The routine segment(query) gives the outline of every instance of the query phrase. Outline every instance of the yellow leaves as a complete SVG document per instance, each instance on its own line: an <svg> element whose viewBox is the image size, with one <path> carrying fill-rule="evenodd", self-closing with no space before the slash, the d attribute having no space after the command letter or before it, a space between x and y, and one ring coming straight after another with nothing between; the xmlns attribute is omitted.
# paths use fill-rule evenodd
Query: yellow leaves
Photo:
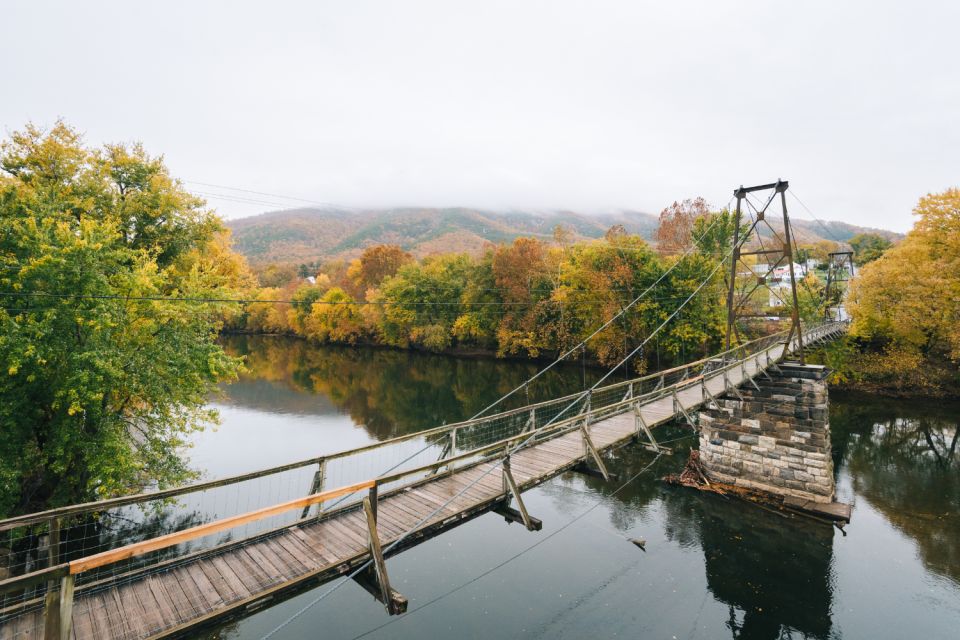
<svg viewBox="0 0 960 640"><path fill-rule="evenodd" d="M862 338L889 342L918 351L939 352L955 359L960 358L960 325L955 321L960 313L960 189L950 189L943 193L922 198L914 211L920 218L915 227L901 243L890 249L879 259L865 266L851 284L848 307L854 319L852 333Z"/></svg>
<svg viewBox="0 0 960 640"><path fill-rule="evenodd" d="M14 376L18 373L19 369L19 365L11 365L8 369L8 375L10 376Z"/></svg>

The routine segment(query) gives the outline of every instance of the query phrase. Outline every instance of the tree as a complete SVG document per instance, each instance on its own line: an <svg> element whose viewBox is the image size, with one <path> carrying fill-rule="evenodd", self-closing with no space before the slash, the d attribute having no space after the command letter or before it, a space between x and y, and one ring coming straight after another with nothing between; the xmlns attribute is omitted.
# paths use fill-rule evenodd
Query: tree
<svg viewBox="0 0 960 640"><path fill-rule="evenodd" d="M381 315L378 321L378 331L385 343L395 346L406 347L411 345L439 352L452 344L454 323L463 315L462 298L476 267L473 259L465 254L446 254L427 258L421 263L410 263L400 268L396 275L385 280L371 301L383 303Z"/></svg>
<svg viewBox="0 0 960 640"><path fill-rule="evenodd" d="M822 264L827 263L829 259L829 254L840 250L840 245L835 242L827 240L818 240L817 242L801 244L797 247L797 262L804 262L809 259L813 259Z"/></svg>
<svg viewBox="0 0 960 640"><path fill-rule="evenodd" d="M354 345L363 334L363 317L354 301L348 294L338 287L332 287L320 299L312 304L310 313L305 322L305 335L309 338L321 342L328 342Z"/></svg>
<svg viewBox="0 0 960 640"><path fill-rule="evenodd" d="M657 248L661 254L668 255L682 253L689 249L692 244L692 233L696 219L709 215L709 208L706 202L701 196L693 200L687 199L681 203L675 202L660 213L659 224L656 234Z"/></svg>
<svg viewBox="0 0 960 640"><path fill-rule="evenodd" d="M255 269L260 285L264 287L281 287L297 279L297 270L292 264L269 264Z"/></svg>
<svg viewBox="0 0 960 640"><path fill-rule="evenodd" d="M735 225L735 215L725 208L720 212L701 215L693 220L692 234L692 241L701 254L719 259L726 259L733 245ZM744 236L749 228L749 224L742 224L740 230L740 237Z"/></svg>
<svg viewBox="0 0 960 640"><path fill-rule="evenodd" d="M522 237L514 240L513 244L499 246L493 254L492 269L495 283L499 290L502 301L505 305L497 333L500 353L526 353L535 357L543 345L538 341L537 302L549 298L552 287L545 259L547 254L546 246L538 239Z"/></svg>
<svg viewBox="0 0 960 640"><path fill-rule="evenodd" d="M176 302L164 300L170 296L209 299L235 297L246 284L242 262L231 260L219 220L170 176L159 158L152 158L139 146L110 145L98 151L86 148L77 132L60 122L47 132L29 124L0 146L0 290L6 292L0 314L0 512L8 515L181 482L194 475L179 454L189 433L217 419L205 404L216 384L235 375L241 362L226 355L214 340L228 306L212 302Z"/></svg>
<svg viewBox="0 0 960 640"><path fill-rule="evenodd" d="M881 348L905 349L934 358L950 358L955 361L960 360L960 189L952 188L941 193L928 195L921 199L914 210L918 220L905 239L865 266L851 283L848 304L853 319L852 334Z"/></svg>
<svg viewBox="0 0 960 640"><path fill-rule="evenodd" d="M360 291L364 291L368 289L378 287L384 279L395 274L400 267L412 261L414 257L396 245L376 245L365 250L358 260L351 264L350 275L355 284Z"/></svg>
<svg viewBox="0 0 960 640"><path fill-rule="evenodd" d="M878 234L874 233L861 233L852 237L849 242L854 253L854 261L859 266L864 265L879 258L892 244L889 240Z"/></svg>

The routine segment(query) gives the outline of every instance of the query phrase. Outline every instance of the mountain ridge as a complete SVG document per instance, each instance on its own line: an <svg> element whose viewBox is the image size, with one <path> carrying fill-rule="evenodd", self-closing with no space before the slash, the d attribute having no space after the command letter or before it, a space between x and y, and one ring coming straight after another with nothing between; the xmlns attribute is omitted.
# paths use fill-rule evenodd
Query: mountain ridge
<svg viewBox="0 0 960 640"><path fill-rule="evenodd" d="M300 263L357 257L366 247L378 244L396 244L418 257L444 252L464 252L479 255L491 244L510 242L516 237L529 236L552 241L555 226L562 225L570 230L574 240L600 238L612 225L621 224L628 232L640 235L653 243L659 217L645 212L627 209L595 214L585 214L567 210L514 210L499 211L462 207L404 207L377 209L350 209L314 207L302 207L275 211L226 221L233 234L235 248L254 264L279 263ZM874 232L894 240L903 236L893 232L834 221L824 223L829 233L817 222L800 219L791 219L798 242L814 242L818 240L846 241L858 233Z"/></svg>

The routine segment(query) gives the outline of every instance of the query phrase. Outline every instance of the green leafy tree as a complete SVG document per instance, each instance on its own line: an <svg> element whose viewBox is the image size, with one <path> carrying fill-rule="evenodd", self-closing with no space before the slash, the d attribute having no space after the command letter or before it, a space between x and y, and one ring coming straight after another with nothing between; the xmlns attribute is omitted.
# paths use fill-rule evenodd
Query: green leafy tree
<svg viewBox="0 0 960 640"><path fill-rule="evenodd" d="M332 287L320 299L312 304L310 313L305 322L305 335L309 338L321 342L329 342L343 344L355 344L361 337L363 333L363 317L354 300L348 294L338 287Z"/></svg>
<svg viewBox="0 0 960 640"><path fill-rule="evenodd" d="M217 218L172 179L159 159L148 156L140 146L111 145L97 151L86 148L75 131L60 122L47 132L31 125L9 137L0 150L0 384L0 514L7 515L185 481L193 476L180 454L189 433L217 419L204 405L217 382L235 376L240 361L227 356L214 340L227 308L214 303L163 301L165 297L228 297L249 283L241 264L211 259L208 250L222 228Z"/></svg>
<svg viewBox="0 0 960 640"><path fill-rule="evenodd" d="M726 209L719 212L704 214L693 220L692 233L692 238L697 249L701 254L719 259L727 257L732 247L735 228L735 214ZM740 234L742 238L749 228L749 224L741 224Z"/></svg>
<svg viewBox="0 0 960 640"><path fill-rule="evenodd" d="M893 245L889 240L878 234L872 233L861 233L852 237L849 242L854 253L854 260L857 265L864 265L877 259L888 249Z"/></svg>

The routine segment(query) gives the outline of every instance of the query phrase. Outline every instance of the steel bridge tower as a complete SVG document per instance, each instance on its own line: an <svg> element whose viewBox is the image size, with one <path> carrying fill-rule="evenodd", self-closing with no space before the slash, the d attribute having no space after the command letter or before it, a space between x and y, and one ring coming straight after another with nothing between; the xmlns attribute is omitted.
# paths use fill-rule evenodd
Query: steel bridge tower
<svg viewBox="0 0 960 640"><path fill-rule="evenodd" d="M738 325L738 319L771 317L769 313L758 312L755 295L758 290L768 291L767 303L774 300L777 306L789 307L791 323L786 345L790 344L795 334L798 339L798 354L800 362L805 363L797 287L797 275L794 260L796 247L788 213L785 194L789 186L789 182L779 179L773 183L735 189L736 205L734 216L733 240L727 297L727 322L725 342L726 351L741 341ZM774 228L768 219L769 209L778 200L782 215L782 229ZM783 270L785 265L790 287L786 286ZM759 194L759 203L750 194ZM763 304L763 311L774 304ZM789 287L789 299L783 296Z"/></svg>

